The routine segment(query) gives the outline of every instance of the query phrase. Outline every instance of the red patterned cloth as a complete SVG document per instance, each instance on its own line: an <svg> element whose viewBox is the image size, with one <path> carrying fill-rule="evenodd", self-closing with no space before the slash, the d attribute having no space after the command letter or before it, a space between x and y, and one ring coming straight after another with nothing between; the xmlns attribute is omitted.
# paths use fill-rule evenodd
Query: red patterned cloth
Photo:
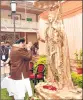
<svg viewBox="0 0 83 100"><path fill-rule="evenodd" d="M57 88L51 85L44 85L43 88L55 91L57 90Z"/></svg>

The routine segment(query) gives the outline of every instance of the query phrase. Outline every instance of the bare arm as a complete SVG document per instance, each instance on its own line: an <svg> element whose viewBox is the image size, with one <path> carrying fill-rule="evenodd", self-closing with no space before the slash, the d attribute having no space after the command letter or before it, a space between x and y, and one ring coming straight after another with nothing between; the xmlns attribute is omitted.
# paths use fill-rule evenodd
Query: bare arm
<svg viewBox="0 0 83 100"><path fill-rule="evenodd" d="M43 39L39 36L38 35L38 40L45 43L45 40Z"/></svg>

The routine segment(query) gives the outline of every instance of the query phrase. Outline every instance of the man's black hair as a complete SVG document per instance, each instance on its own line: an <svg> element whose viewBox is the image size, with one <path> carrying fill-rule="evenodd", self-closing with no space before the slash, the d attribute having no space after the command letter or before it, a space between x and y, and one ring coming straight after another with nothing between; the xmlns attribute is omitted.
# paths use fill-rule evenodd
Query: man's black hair
<svg viewBox="0 0 83 100"><path fill-rule="evenodd" d="M25 39L23 38L20 39L15 42L15 44L24 43L25 41Z"/></svg>

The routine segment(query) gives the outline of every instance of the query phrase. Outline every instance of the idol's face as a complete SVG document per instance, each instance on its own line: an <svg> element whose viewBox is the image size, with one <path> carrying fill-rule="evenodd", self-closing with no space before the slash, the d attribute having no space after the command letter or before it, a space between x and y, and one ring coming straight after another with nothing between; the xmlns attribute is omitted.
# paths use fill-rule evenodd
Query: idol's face
<svg viewBox="0 0 83 100"><path fill-rule="evenodd" d="M50 15L52 14L48 15L48 20L49 22L53 22L54 20L54 15Z"/></svg>

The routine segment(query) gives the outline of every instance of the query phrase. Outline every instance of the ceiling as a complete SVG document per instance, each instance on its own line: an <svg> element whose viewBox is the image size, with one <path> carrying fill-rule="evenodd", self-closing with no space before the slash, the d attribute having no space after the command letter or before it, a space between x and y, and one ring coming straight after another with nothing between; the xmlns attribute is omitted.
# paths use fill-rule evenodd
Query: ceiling
<svg viewBox="0 0 83 100"><path fill-rule="evenodd" d="M28 13L39 14L43 12L44 10L45 9L35 7L33 4L33 2L21 1L16 1L17 5L17 11L20 12L25 12L25 6L26 8L26 12ZM1 9L10 10L11 10L10 5L10 1L1 1Z"/></svg>
<svg viewBox="0 0 83 100"><path fill-rule="evenodd" d="M35 2L28 0L22 0L20 1L16 0L17 6L17 11L20 12L25 12L25 8L27 13L39 14L43 12L48 9L48 4L49 6L49 7L56 4L57 1L53 1L55 0L51 1L47 0L49 1L40 1L36 0ZM11 0L9 1L1 1L1 9L10 10L11 10L10 5Z"/></svg>

